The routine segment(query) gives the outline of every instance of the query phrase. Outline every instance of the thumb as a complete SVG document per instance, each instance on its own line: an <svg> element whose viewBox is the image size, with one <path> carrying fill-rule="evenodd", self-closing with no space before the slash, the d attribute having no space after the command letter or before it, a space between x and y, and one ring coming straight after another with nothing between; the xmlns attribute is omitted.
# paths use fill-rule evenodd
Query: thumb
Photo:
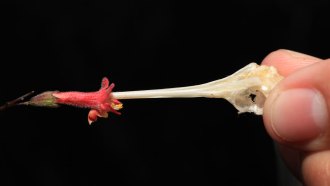
<svg viewBox="0 0 330 186"><path fill-rule="evenodd" d="M274 90L266 101L264 109L264 122L267 130L274 139L280 143L303 150L310 151L315 151L329 149L330 133L329 119L330 109L330 85L329 81L330 77L330 60L325 60L302 68L287 76Z"/></svg>

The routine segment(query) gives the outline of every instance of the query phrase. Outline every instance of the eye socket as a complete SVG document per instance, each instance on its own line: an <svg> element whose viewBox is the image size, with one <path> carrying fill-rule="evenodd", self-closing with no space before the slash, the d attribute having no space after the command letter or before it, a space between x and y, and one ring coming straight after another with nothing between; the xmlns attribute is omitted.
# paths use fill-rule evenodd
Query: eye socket
<svg viewBox="0 0 330 186"><path fill-rule="evenodd" d="M252 100L250 101L256 102L256 99L257 95L252 93L249 95L249 98Z"/></svg>

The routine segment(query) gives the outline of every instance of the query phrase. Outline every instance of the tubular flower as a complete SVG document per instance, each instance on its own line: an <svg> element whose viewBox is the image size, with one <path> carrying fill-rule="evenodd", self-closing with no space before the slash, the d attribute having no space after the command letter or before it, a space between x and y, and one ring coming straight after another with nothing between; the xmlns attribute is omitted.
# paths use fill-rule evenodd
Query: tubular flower
<svg viewBox="0 0 330 186"><path fill-rule="evenodd" d="M34 97L29 101L24 103L27 105L54 107L55 107L61 104L69 105L84 108L89 108L91 109L88 115L88 120L89 124L96 121L98 117L108 118L108 112L112 112L119 115L121 113L117 111L122 108L122 103L116 99L112 95L112 90L115 86L114 83L109 85L109 81L105 76L102 80L101 87L98 91L92 92L82 92L72 91L68 92L50 91L45 92L38 95Z"/></svg>

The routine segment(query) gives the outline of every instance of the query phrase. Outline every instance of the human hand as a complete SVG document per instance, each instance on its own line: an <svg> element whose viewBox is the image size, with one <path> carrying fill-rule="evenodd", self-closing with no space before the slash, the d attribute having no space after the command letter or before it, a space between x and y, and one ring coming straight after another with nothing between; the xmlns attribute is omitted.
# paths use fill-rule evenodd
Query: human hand
<svg viewBox="0 0 330 186"><path fill-rule="evenodd" d="M281 75L285 77L274 89L265 102L263 119L266 128L271 137L279 144L279 150L284 160L289 168L305 185L312 186L319 186L330 185L330 124L329 120L330 108L330 59L326 60L295 52L286 50L279 50L269 54L263 61L262 64L276 67Z"/></svg>

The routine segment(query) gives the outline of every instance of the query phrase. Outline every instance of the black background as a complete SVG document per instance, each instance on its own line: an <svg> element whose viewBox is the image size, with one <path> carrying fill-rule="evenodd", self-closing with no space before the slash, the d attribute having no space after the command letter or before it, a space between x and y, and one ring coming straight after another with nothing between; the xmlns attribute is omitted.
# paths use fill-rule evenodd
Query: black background
<svg viewBox="0 0 330 186"><path fill-rule="evenodd" d="M89 1L14 1L0 4L1 45L0 102L5 102L32 90L39 92L50 90L67 91L71 90L90 91L98 90L102 77L106 76L116 84L115 91L161 88L198 84L221 78L234 72L252 61L260 63L265 56L272 51L282 48L300 51L323 58L330 56L329 47L330 40L329 13L330 7L328 1L287 1L283 0L265 1L188 1ZM125 100L121 116L112 115L107 119L101 119L90 127L87 122L87 110L63 106L56 109L17 107L0 112L0 164L1 174L0 185L55 185L79 185L83 186L118 185L154 185L171 184L190 185L276 185L278 180L274 147L262 124L262 117L251 114L238 115L236 110L225 100L197 99Z"/></svg>

